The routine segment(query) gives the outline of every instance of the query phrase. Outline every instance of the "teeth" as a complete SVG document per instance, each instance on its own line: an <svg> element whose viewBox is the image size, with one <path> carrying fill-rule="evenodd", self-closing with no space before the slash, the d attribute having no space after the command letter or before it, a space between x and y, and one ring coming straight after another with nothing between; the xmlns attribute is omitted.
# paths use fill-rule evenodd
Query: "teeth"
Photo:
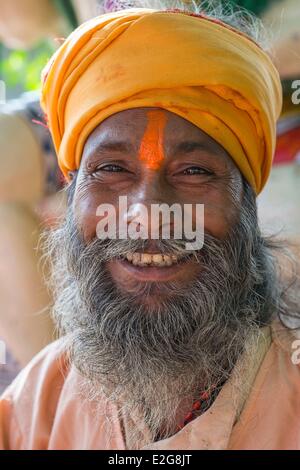
<svg viewBox="0 0 300 470"><path fill-rule="evenodd" d="M126 259L134 265L137 266L157 266L161 267L170 266L178 262L179 258L175 255L169 255L142 253L135 252L126 254Z"/></svg>
<svg viewBox="0 0 300 470"><path fill-rule="evenodd" d="M152 258L151 254L143 253L141 255L141 262L144 264L151 264L152 260Z"/></svg>
<svg viewBox="0 0 300 470"><path fill-rule="evenodd" d="M164 259L162 255L158 254L154 254L152 257L152 262L154 265L158 265L158 266L162 265L163 262L164 264Z"/></svg>
<svg viewBox="0 0 300 470"><path fill-rule="evenodd" d="M140 253L133 253L132 258L132 264L135 265L139 265L141 260L141 256Z"/></svg>
<svg viewBox="0 0 300 470"><path fill-rule="evenodd" d="M173 260L171 256L167 255L164 255L164 261L167 266L171 266L173 264ZM177 263L177 258L176 261ZM176 259L176 256L175 257ZM174 262L175 264L175 261Z"/></svg>

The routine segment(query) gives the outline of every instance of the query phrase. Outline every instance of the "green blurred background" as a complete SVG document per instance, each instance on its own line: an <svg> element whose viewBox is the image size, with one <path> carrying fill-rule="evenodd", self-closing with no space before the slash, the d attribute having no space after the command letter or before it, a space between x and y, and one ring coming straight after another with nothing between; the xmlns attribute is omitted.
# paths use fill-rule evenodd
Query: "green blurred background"
<svg viewBox="0 0 300 470"><path fill-rule="evenodd" d="M6 47L0 40L0 79L4 81L6 85L6 98L8 99L17 97L24 92L38 90L40 86L40 79L41 71L57 47L57 42L50 39L43 39L29 48L23 48L13 49ZM51 0L57 10L64 20L64 30L66 34L70 33L74 28L78 26L78 21L71 0Z"/></svg>
<svg viewBox="0 0 300 470"><path fill-rule="evenodd" d="M6 84L6 99L15 98L25 91L30 91L37 90L40 85L40 77L41 71L49 58L55 50L57 46L56 42L50 39L41 41L28 49L10 49L6 47L0 41L0 77ZM78 25L78 22L74 7L71 0L52 0L56 8L64 19L66 34ZM245 8L258 15L263 13L270 4L280 0L229 0Z"/></svg>

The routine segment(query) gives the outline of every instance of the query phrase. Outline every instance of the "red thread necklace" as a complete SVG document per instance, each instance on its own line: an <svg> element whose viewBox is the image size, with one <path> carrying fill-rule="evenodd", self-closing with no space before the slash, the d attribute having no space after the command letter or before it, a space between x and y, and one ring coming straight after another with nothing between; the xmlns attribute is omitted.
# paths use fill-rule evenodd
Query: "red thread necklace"
<svg viewBox="0 0 300 470"><path fill-rule="evenodd" d="M205 411L209 406L213 398L214 393L212 393L216 391L216 389L214 386L211 391L211 392L206 391L201 394L199 400L195 401L190 412L186 414L185 418L183 420L182 424L178 425L177 432L181 430L185 426L196 418L200 410L201 411Z"/></svg>

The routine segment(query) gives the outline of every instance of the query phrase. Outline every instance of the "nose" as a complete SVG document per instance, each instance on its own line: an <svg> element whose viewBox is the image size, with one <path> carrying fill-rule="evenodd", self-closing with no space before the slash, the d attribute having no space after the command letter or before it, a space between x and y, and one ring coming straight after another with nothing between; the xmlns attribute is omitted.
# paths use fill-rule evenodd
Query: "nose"
<svg viewBox="0 0 300 470"><path fill-rule="evenodd" d="M159 170L146 169L140 179L139 183L136 187L134 192L132 195L132 203L141 203L147 206L148 205L154 203L168 203L171 197L171 192L164 175L163 169Z"/></svg>
<svg viewBox="0 0 300 470"><path fill-rule="evenodd" d="M146 233L148 239L154 238L157 239L161 237L163 232L172 234L174 222L171 218L164 219L157 207L168 208L174 203L174 193L165 180L162 174L156 171L149 170L145 176L128 199L128 210L126 216L126 222L134 231Z"/></svg>

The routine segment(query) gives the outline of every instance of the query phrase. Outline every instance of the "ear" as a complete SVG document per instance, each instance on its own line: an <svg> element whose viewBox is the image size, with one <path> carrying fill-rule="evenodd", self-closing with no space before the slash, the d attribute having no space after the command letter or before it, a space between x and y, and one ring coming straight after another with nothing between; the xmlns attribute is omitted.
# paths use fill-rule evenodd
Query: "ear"
<svg viewBox="0 0 300 470"><path fill-rule="evenodd" d="M78 174L78 170L73 170L75 171L69 171L68 174L68 183L66 187L67 195L67 202L69 206L72 202L76 186L76 179Z"/></svg>
<svg viewBox="0 0 300 470"><path fill-rule="evenodd" d="M72 170L74 171L69 171L68 174L68 179L70 183L73 182L74 179L76 179L78 172L78 170Z"/></svg>

